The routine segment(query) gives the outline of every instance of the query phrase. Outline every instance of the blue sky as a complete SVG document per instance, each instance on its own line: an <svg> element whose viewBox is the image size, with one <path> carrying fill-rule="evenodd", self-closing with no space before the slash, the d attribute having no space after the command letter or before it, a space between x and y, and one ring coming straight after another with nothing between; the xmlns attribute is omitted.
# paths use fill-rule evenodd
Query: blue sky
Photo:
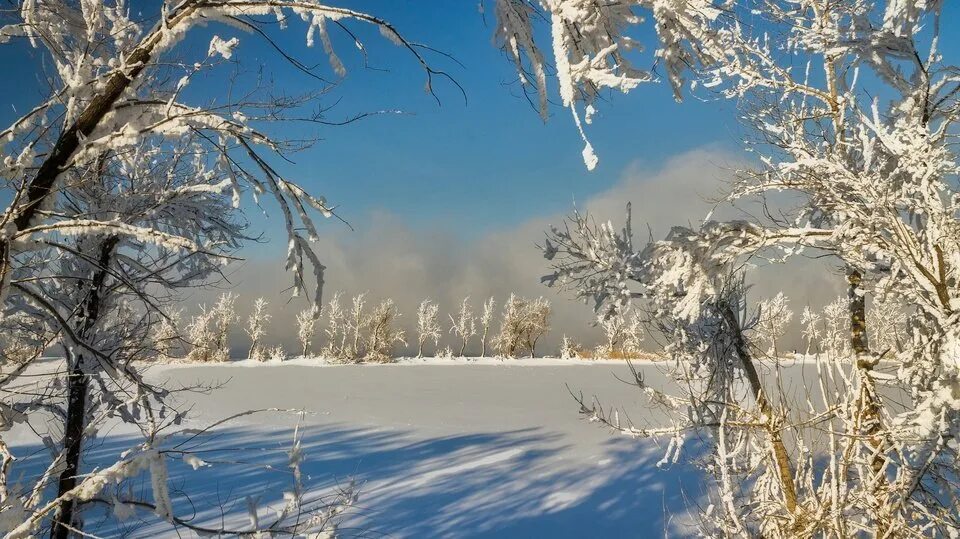
<svg viewBox="0 0 960 539"><path fill-rule="evenodd" d="M360 228L371 211L389 211L414 227L442 227L448 233L468 237L519 223L530 216L565 211L574 199L581 200L612 185L631 162L638 160L653 166L680 152L714 142L736 148L734 117L729 103L674 102L667 84L649 84L628 95L610 95L589 132L602 162L594 172L586 172L579 155L582 147L568 112L554 105L546 124L520 95L512 64L492 43L492 14L482 15L475 1L353 2L358 7L391 21L407 37L454 56L464 67L438 54L425 53L435 66L449 72L466 91L466 102L457 87L439 78L435 80L439 104L424 91L425 75L409 54L362 25L352 24L367 44L372 69L363 67L363 60L347 37L334 31L335 45L348 70L347 78L320 102L325 106L340 101L330 113L331 120L380 109L400 109L409 114L373 117L345 127L283 126L283 134L319 135L324 140L307 151L292 156L294 164L273 161L283 173L340 206L343 217ZM279 92L294 94L316 88L316 81L293 69L257 35L240 33L226 26L212 25L193 33L174 53L185 56L206 51L211 34L241 38L234 57L246 71L262 67ZM3 65L24 66L15 76L0 80L0 91L18 111L37 103L42 77L23 60L25 46L0 47ZM334 78L321 46L306 48L303 25L296 21L287 30L271 29L270 36L305 64L318 63L320 74ZM223 95L227 88L222 77L205 77L191 82L190 95L196 104ZM132 1L132 10L154 16L156 3ZM253 225L277 237L276 223L254 220Z"/></svg>
<svg viewBox="0 0 960 539"><path fill-rule="evenodd" d="M329 116L332 120L374 110L399 109L408 114L372 117L345 127L282 126L283 134L322 137L321 143L292 157L292 164L274 160L280 171L340 207L343 217L360 228L371 211L388 211L415 227L442 227L448 233L469 237L518 223L532 215L556 213L568 209L574 199L580 200L611 186L631 162L639 160L652 167L683 151L712 143L736 148L737 133L731 103L693 101L677 104L666 84L649 84L628 95L609 95L589 133L602 162L594 173L587 172L580 159L581 143L567 111L555 105L546 124L521 95L512 64L492 43L492 14L481 14L476 1L421 0L417 1L352 2L355 6L391 21L406 37L454 56L463 66L439 54L424 52L435 67L448 71L466 93L466 102L456 86L437 77L435 84L440 103L424 91L425 75L409 53L389 43L375 31L355 22L350 25L368 45L370 69L364 67L362 58L346 35L333 29L335 45L349 72L341 84L319 102L325 106L338 103ZM196 30L172 54L184 58L204 53L212 34L241 38L234 57L248 73L261 69L279 92L295 94L317 88L317 82L289 66L261 37L216 24ZM22 43L0 47L0 59L12 75L0 80L0 92L9 103L0 120L7 121L36 104L44 93L43 72L24 57L43 57ZM267 32L286 50L307 64L318 64L320 74L335 79L320 46L306 48L303 24L295 20L286 31L274 27ZM188 92L195 104L217 99L228 90L223 76L206 76L193 80ZM131 11L155 18L157 1L130 1ZM253 220L254 227L277 237L276 222Z"/></svg>
<svg viewBox="0 0 960 539"><path fill-rule="evenodd" d="M512 65L492 43L492 28L473 2L417 2L418 9L410 9L411 2L366 2L364 8L393 22L407 37L453 55L463 67L439 55L426 53L438 68L446 69L466 91L466 103L456 86L438 78L434 81L440 104L424 91L425 75L406 53L367 31L370 64L390 72L362 68L362 59L349 41L340 38L336 47L348 68L348 76L328 100L340 99L331 119L371 110L400 109L410 114L374 117L346 127L309 129L325 139L319 145L295 157L296 165L283 165L282 171L341 206L343 216L356 226L364 226L363 216L371 210L387 210L414 226L434 228L441 223L447 232L468 236L515 224L535 215L568 210L573 199L582 199L613 184L631 162L639 159L653 166L684 150L715 142L734 144L733 115L728 104L690 101L678 106L666 85L651 84L628 96L612 95L589 132L602 161L594 173L586 172L580 157L581 144L567 111L555 106L546 124L520 95ZM242 35L237 55L248 67L262 60L275 75L277 85L293 93L309 89L315 82L287 66L255 36ZM301 26L293 25L277 39L306 63L319 62L327 74L323 50L306 48Z"/></svg>

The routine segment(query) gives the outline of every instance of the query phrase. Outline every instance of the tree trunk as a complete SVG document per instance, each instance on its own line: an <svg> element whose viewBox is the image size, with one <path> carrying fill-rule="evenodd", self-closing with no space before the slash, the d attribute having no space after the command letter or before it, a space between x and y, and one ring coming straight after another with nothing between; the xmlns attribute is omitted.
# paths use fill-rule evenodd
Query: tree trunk
<svg viewBox="0 0 960 539"><path fill-rule="evenodd" d="M76 359L68 376L67 418L65 423L64 438L65 457L64 466L58 481L58 498L62 496L77 486L85 421L88 381L84 366L84 355L80 354ZM74 522L75 502L71 499L61 501L54 516L51 531L51 539L67 539L72 531L70 528L80 528Z"/></svg>
<svg viewBox="0 0 960 539"><path fill-rule="evenodd" d="M851 349L857 357L869 353L867 335L865 307L865 295L861 292L858 293L863 276L860 270L850 267L847 274L849 307L850 325L850 341Z"/></svg>
<svg viewBox="0 0 960 539"><path fill-rule="evenodd" d="M725 304L721 309L722 315L734 339L734 345L737 353L741 360L744 372L750 386L753 397L762 414L767 420L767 429L772 449L772 456L774 465L777 471L783 493L785 506L790 513L795 512L797 501L792 466L779 429L776 425L774 419L773 408L763 390L758 373L751 354L744 338L736 315L731 306Z"/></svg>
<svg viewBox="0 0 960 539"><path fill-rule="evenodd" d="M481 357L486 357L487 353L486 349L487 345L487 327L484 327L484 328L481 341Z"/></svg>
<svg viewBox="0 0 960 539"><path fill-rule="evenodd" d="M67 407L63 441L65 454L64 467L58 479L58 498L77 486L82 450L83 435L86 427L86 404L89 381L85 363L85 355L81 352L70 367L68 378ZM98 319L102 303L102 293L115 246L119 243L117 237L108 237L101 245L97 265L94 269L87 294L81 301L80 317L77 322L76 335L81 340L88 338ZM56 510L51 527L51 539L68 539L72 528L79 528L75 523L75 502L71 499L60 501Z"/></svg>
<svg viewBox="0 0 960 539"><path fill-rule="evenodd" d="M877 504L874 508L876 521L876 536L881 537L887 535L888 527L881 515L885 508L884 501L886 497L887 485L886 472L887 458L885 454L886 446L884 438L881 411L882 404L876 390L876 384L872 374L873 369L880 357L872 357L869 349L865 313L865 296L858 292L863 277L861 271L851 267L847 273L850 322L850 343L856 367L859 373L861 386L858 398L856 423L858 434L864 436L866 447L871 453L870 468L874 476L866 480L873 483L872 490Z"/></svg>
<svg viewBox="0 0 960 539"><path fill-rule="evenodd" d="M423 354L423 349L424 341L420 340L418 344L418 352L416 357L418 358L422 358Z"/></svg>

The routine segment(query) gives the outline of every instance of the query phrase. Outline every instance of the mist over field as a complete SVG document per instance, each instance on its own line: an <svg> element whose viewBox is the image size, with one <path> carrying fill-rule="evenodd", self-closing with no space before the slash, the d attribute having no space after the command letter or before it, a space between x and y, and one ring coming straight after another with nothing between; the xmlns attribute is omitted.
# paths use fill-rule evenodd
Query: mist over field
<svg viewBox="0 0 960 539"><path fill-rule="evenodd" d="M415 327L415 308L424 298L438 302L443 313L453 312L464 297L469 296L475 308L492 295L500 306L512 292L527 297L545 296L552 303L551 331L542 341L547 353L557 354L563 334L591 348L604 339L602 330L596 327L592 305L574 300L569 293L544 286L539 279L550 271L541 251L545 232L552 225L561 226L568 212L531 217L514 226L494 230L476 237L461 237L450 231L457 229L452 219L425 218L426 223L411 224L387 210L374 210L356 221L353 233L336 223L326 223L318 244L327 270L326 298L339 291L349 297L366 291L373 301L392 297L404 315L398 322L411 336ZM646 242L649 233L658 238L675 226L699 223L716 206L710 201L731 178L740 161L733 153L716 148L703 148L671 157L661 166L653 167L637 162L630 165L610 188L582 200L570 200L570 207L608 218L616 225L623 223L626 203L631 202L637 243ZM251 258L228 269L228 279L240 293L239 312L246 315L255 298L263 297L272 302L269 311L274 316L270 340L292 347L296 339L295 315L308 304L305 298L289 300L289 283L277 260L265 260L254 254ZM845 293L843 277L829 261L794 259L785 264L765 265L752 277L752 297L767 297L783 290L797 311L806 306L821 308ZM192 303L213 303L219 290L191 295ZM714 211L711 217L742 216L744 212L724 205ZM788 349L802 348L798 329L787 335L784 344ZM234 333L236 355L245 353L244 335L238 328ZM407 346L402 353L415 352L415 347ZM527 202L535 208L535 197Z"/></svg>

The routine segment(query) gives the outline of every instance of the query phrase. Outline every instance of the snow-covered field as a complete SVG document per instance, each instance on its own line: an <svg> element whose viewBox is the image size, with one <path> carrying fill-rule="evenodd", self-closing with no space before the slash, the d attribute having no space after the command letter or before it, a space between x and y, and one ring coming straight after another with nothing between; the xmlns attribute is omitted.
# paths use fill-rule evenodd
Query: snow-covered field
<svg viewBox="0 0 960 539"><path fill-rule="evenodd" d="M323 366L303 360L279 364L244 362L214 365L172 365L151 367L147 377L170 388L215 384L221 387L205 394L179 393L174 397L191 410L192 424L200 426L245 410L274 408L311 410L300 420L295 412L267 412L244 417L218 428L199 449L199 456L209 462L253 461L274 466L276 471L243 465L193 468L181 463L170 467L171 486L178 512L190 514L196 506L200 519L219 520L221 506L239 522L246 522L246 496L260 497L263 504L276 503L290 482L284 471L294 428L300 421L306 455L306 485L321 490L346 484L352 477L363 483L359 502L344 525L350 535L404 537L646 537L683 534L667 514L681 513L702 495L699 472L684 464L666 470L656 467L664 452L653 443L619 437L578 417L578 407L567 388L623 407L635 419L654 421L638 392L615 377L629 378L629 369L621 362L538 360L406 361L398 365ZM87 464L110 458L136 442L129 434L118 429L102 433L91 449ZM142 538L170 528L134 518L124 522L126 535ZM642 366L651 384L662 379L657 364ZM117 536L117 531L93 525L89 531L102 536Z"/></svg>
<svg viewBox="0 0 960 539"><path fill-rule="evenodd" d="M578 417L578 407L566 388L598 395L642 416L645 410L639 393L614 377L629 378L629 369L621 362L582 364L540 359L505 363L495 360L449 364L360 365L323 368L292 364L252 366L246 362L231 366L158 368L150 375L155 379L165 379L172 386L221 381L226 385L212 394L189 397L202 423L252 408L300 408L315 411L304 419L308 472L313 483L345 482L352 476L363 482L359 507L346 525L373 537L385 533L392 537L636 537L663 534L667 523L664 510L681 511L686 505L684 494L696 499L702 490L692 469L681 467L667 471L656 468L663 452L655 444L616 437ZM223 433L216 446L288 448L294 415L270 413L251 417ZM217 478L224 493L235 486L231 478ZM650 378L656 378L658 370L650 365ZM280 451L275 457L280 464L285 456Z"/></svg>

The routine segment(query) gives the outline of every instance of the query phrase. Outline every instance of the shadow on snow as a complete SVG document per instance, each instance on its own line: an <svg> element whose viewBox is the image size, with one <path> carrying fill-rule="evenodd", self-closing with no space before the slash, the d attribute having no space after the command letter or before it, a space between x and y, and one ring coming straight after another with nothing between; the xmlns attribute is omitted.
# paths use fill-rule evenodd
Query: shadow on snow
<svg viewBox="0 0 960 539"><path fill-rule="evenodd" d="M488 433L474 433L426 438L401 430L373 430L337 424L302 425L304 487L312 493L326 493L355 479L361 484L360 500L340 529L347 535L369 537L640 537L685 534L668 515L683 515L703 493L703 476L689 465L678 464L666 470L656 467L663 450L650 442L612 437L604 443L600 454L571 458L560 436L538 428ZM292 428L247 426L219 429L203 437L202 443L189 443L196 455L213 465L195 470L177 458L169 461L169 482L176 514L199 524L215 525L222 520L239 528L248 525L247 496L260 499L263 522L282 504L282 493L293 485L287 455L292 443ZM102 537L174 535L166 524L144 511L118 524L102 510L85 513L87 531ZM137 439L117 434L97 439L86 451L85 470L110 464L121 452L137 443ZM124 483L121 491L151 499L149 476ZM38 456L28 459L27 476L38 473L45 463ZM18 455L41 454L37 447L19 447ZM163 445L168 448L182 440L169 439ZM193 535L187 530L180 529L181 536Z"/></svg>

